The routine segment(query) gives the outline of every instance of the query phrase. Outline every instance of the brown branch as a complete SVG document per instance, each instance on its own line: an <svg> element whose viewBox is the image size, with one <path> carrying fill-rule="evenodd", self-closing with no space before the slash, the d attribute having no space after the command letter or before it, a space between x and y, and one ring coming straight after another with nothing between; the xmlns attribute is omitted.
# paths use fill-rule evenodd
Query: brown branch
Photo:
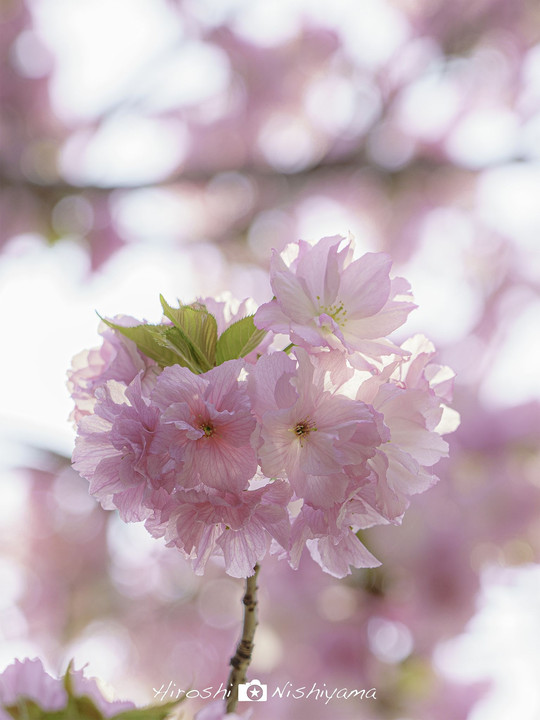
<svg viewBox="0 0 540 720"><path fill-rule="evenodd" d="M260 567L257 563L254 569L254 574L246 579L246 590L243 598L244 614L242 637L237 647L235 655L230 659L231 670L228 682L229 695L227 701L226 712L231 713L235 711L238 701L238 685L246 682L246 671L251 661L254 644L255 631L258 623L257 616L257 578Z"/></svg>
<svg viewBox="0 0 540 720"><path fill-rule="evenodd" d="M178 184L205 185L218 174L232 172L247 176L256 182L263 183L281 181L285 183L284 192L289 193L291 186L302 186L308 181L339 172L351 172L361 168L367 168L380 177L396 179L415 171L431 172L438 169L445 163L438 158L418 157L405 166L394 170L381 168L372 162L361 150L356 149L352 152L336 158L325 157L315 164L290 173L277 171L270 166L249 162L238 166L210 168L206 169L194 168L181 169L156 181L121 185L100 185L86 184L76 185L60 178L53 182L40 184L26 177L15 174L0 164L0 187L24 190L45 197L51 195L61 197L67 194L90 193L105 195L115 191L130 191L173 186ZM458 168L463 174L471 172Z"/></svg>

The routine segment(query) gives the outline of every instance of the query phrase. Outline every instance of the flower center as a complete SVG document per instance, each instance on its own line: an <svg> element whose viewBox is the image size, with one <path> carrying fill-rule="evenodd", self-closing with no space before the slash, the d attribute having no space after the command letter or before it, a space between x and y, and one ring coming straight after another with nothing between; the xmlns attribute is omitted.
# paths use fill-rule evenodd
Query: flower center
<svg viewBox="0 0 540 720"><path fill-rule="evenodd" d="M341 327L344 327L347 321L347 310L345 309L343 301L337 301L333 304L329 306L320 304L320 296L316 296L319 303L319 311L333 318L337 325Z"/></svg>
<svg viewBox="0 0 540 720"><path fill-rule="evenodd" d="M317 431L315 424L310 420L306 419L297 423L295 427L291 428L292 431L300 441L300 445L303 446L303 442L312 431Z"/></svg>
<svg viewBox="0 0 540 720"><path fill-rule="evenodd" d="M202 422L199 427L203 431L205 436L207 437L211 437L214 433L215 431L214 427L211 423L207 422Z"/></svg>

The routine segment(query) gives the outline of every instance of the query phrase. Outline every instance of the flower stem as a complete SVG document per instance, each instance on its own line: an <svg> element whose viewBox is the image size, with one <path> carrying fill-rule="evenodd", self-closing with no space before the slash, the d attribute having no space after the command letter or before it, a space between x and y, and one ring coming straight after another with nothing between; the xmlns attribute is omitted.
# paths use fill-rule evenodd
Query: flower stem
<svg viewBox="0 0 540 720"><path fill-rule="evenodd" d="M230 694L227 700L226 713L231 713L235 711L238 701L238 685L246 682L246 671L251 661L254 644L254 637L257 624L257 578L260 567L257 563L254 568L254 574L246 579L246 587L243 599L244 613L242 636L234 654L230 661L231 669L228 682L228 689Z"/></svg>
<svg viewBox="0 0 540 720"><path fill-rule="evenodd" d="M294 343L291 342L290 344L283 349L283 352L287 353L287 355L294 346L295 346Z"/></svg>

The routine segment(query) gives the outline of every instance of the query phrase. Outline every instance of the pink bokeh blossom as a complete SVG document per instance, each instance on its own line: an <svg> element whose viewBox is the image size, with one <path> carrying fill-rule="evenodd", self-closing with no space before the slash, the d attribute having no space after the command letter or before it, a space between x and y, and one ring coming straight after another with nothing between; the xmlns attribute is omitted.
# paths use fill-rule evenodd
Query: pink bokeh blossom
<svg viewBox="0 0 540 720"><path fill-rule="evenodd" d="M16 705L18 701L24 698L31 700L37 703L45 710L55 711L65 707L67 696L61 681L55 679L46 672L41 661L36 658L34 659L16 660L3 671L0 676L0 706L7 706ZM11 716L3 713L0 708L0 718L11 718Z"/></svg>
<svg viewBox="0 0 540 720"><path fill-rule="evenodd" d="M0 720L12 720L12 715L5 712L4 708L20 704L22 700L30 700L37 704L43 711L60 711L66 708L68 699L63 680L54 678L45 671L41 660L27 658L22 661L16 660L0 674ZM135 704L129 701L110 701L105 698L99 688L95 678L88 678L84 676L83 670L69 671L71 675L73 692L76 697L85 696L90 698L104 717L109 718L121 712L130 710L135 708Z"/></svg>

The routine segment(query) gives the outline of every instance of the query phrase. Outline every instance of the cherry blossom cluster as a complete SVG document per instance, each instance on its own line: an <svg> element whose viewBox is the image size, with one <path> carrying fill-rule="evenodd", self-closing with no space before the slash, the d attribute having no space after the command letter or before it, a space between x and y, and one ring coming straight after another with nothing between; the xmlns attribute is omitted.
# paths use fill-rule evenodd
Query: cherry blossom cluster
<svg viewBox="0 0 540 720"><path fill-rule="evenodd" d="M297 568L305 547L325 571L339 578L351 573L350 567L371 567L380 564L358 538L359 531L378 524L399 523L412 497L438 481L431 467L449 451L442 435L457 428L458 415L446 405L451 400L453 371L434 362L435 349L429 340L418 335L397 346L388 336L405 322L414 305L407 281L390 277L391 259L382 252L356 257L353 239L334 236L312 244L302 241L288 245L282 253L272 253L270 279L274 297L249 316L249 304L208 298L172 309L162 297L164 320L156 326L121 316L101 325L102 346L75 356L69 375L77 434L73 463L104 508L118 510L124 521L143 521L149 532L182 552L201 575L209 558L221 556L228 574L245 578L269 550Z"/></svg>

